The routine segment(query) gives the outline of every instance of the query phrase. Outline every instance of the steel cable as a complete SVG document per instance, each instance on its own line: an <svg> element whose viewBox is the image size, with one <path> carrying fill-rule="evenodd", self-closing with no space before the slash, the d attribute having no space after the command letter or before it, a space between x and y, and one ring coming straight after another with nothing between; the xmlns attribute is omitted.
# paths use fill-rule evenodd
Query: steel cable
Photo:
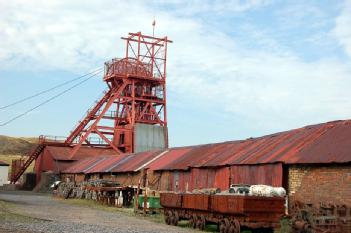
<svg viewBox="0 0 351 233"><path fill-rule="evenodd" d="M46 93L50 91L54 90L58 88L66 85L83 78L92 74L99 71L99 72L102 71L102 68L100 68L86 74L73 79L60 84L50 88L42 91L30 96L24 98L16 101L7 105L3 106L0 107L0 110L2 110L13 106L31 99Z"/></svg>
<svg viewBox="0 0 351 233"><path fill-rule="evenodd" d="M1 127L6 125L21 117L38 108L48 103L53 100L69 91L78 86L82 84L90 79L95 76L102 72L102 70L100 70L100 71L94 74L93 74L87 78L74 85L67 89L55 95L41 103L30 109L16 116L1 124L0 125Z"/></svg>

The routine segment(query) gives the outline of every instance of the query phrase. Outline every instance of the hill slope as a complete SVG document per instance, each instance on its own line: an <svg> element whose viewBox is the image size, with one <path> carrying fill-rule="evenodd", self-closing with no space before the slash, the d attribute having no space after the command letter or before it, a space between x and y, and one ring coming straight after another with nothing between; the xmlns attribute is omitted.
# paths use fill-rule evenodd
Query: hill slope
<svg viewBox="0 0 351 233"><path fill-rule="evenodd" d="M17 155L19 154L24 155L30 152L31 149L37 140L36 138L19 138L0 135L0 154L5 155Z"/></svg>

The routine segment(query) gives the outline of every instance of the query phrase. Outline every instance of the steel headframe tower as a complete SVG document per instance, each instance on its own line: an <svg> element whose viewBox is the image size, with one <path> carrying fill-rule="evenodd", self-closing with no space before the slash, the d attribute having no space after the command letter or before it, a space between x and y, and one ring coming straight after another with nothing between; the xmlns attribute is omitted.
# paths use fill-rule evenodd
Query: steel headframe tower
<svg viewBox="0 0 351 233"><path fill-rule="evenodd" d="M107 83L108 89L104 95L88 113L84 119L79 123L66 140L65 144L74 146L71 156L75 154L81 146L104 147L109 147L114 149L118 153L127 153L134 152L135 130L136 123L152 125L158 125L164 127L165 147L168 147L166 101L166 76L167 44L172 41L168 40L167 37L160 38L144 35L140 32L136 33L129 33L128 37L121 37L126 43L125 57L121 59L113 59L105 64L105 71L103 80ZM96 135L99 141L91 140L91 135Z"/></svg>

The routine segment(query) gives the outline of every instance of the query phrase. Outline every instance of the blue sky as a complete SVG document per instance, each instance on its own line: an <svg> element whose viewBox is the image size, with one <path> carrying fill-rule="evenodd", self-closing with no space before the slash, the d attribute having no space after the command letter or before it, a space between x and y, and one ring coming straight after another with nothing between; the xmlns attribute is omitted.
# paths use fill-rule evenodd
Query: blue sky
<svg viewBox="0 0 351 233"><path fill-rule="evenodd" d="M351 118L351 1L277 1L273 0L201 1L102 1L36 1L0 1L0 78L1 82L0 105L5 105L19 99L86 73L103 65L104 61L123 55L124 45L119 38L130 32L152 33L152 19L156 17L156 35L167 35L175 42L169 47L168 72L168 117L170 141L171 146L189 145L247 138L333 120ZM0 134L16 136L37 136L41 134L66 136L85 112L106 88L101 76L87 82L63 96L4 127L0 127ZM0 110L0 124L59 92L59 90L5 110Z"/></svg>

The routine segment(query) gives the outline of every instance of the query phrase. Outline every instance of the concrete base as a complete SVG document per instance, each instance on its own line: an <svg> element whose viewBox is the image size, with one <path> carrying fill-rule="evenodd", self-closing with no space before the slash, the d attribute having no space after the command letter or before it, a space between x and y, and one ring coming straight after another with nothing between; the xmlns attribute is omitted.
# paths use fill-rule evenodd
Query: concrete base
<svg viewBox="0 0 351 233"><path fill-rule="evenodd" d="M17 184L5 184L2 186L0 186L1 191L2 190L9 191L13 191L20 190L21 186Z"/></svg>

